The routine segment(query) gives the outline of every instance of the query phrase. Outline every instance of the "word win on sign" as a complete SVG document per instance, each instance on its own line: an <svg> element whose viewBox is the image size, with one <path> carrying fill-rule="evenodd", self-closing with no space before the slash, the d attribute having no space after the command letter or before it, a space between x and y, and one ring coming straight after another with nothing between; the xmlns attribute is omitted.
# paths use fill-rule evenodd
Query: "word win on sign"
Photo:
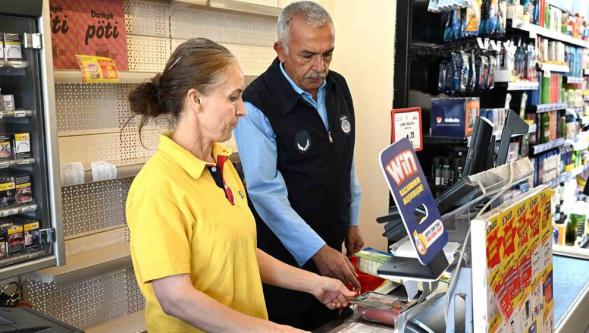
<svg viewBox="0 0 589 333"><path fill-rule="evenodd" d="M394 158L387 164L385 169L393 179L398 186L405 182L408 178L416 174L417 174L417 166L414 155L411 151L407 150Z"/></svg>

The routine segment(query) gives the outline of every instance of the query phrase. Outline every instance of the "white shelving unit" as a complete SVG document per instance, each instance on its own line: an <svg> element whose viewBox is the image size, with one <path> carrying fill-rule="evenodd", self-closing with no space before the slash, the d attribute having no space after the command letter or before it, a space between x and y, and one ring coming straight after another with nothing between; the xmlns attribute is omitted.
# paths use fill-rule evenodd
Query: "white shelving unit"
<svg viewBox="0 0 589 333"><path fill-rule="evenodd" d="M511 24L513 28L529 32L530 38L534 38L538 35L555 40L585 48L589 48L589 42L587 41L575 38L572 37L559 32L555 31L533 24L515 21Z"/></svg>
<svg viewBox="0 0 589 333"><path fill-rule="evenodd" d="M538 66L541 70L546 71L558 73L568 73L570 70L568 66L568 65L563 64L543 63L538 63Z"/></svg>
<svg viewBox="0 0 589 333"><path fill-rule="evenodd" d="M539 86L538 82L523 80L521 81L508 82L508 85L507 90L510 91L531 90L537 90Z"/></svg>
<svg viewBox="0 0 589 333"><path fill-rule="evenodd" d="M202 7L207 6L211 8L226 10L245 13L268 16L277 17L282 9L278 5L278 1L263 1L229 0L173 0L171 4L178 6L186 6L190 7L195 6L200 6Z"/></svg>
<svg viewBox="0 0 589 333"><path fill-rule="evenodd" d="M7 68L22 69L27 67L28 66L28 62L23 60L1 60L0 58L0 68Z"/></svg>
<svg viewBox="0 0 589 333"><path fill-rule="evenodd" d="M63 266L54 267L36 272L30 275L41 281L48 283L54 282L57 284L65 284L87 278L95 275L131 265L131 260L129 246L127 242L118 244L76 255L69 256L67 259L67 264Z"/></svg>
<svg viewBox="0 0 589 333"><path fill-rule="evenodd" d="M141 83L146 81L150 79L158 73L154 72L145 72L123 71L119 71L120 83L128 83L132 84ZM56 83L83 83L82 75L81 71L77 70L55 70L54 73L54 79Z"/></svg>
<svg viewBox="0 0 589 333"><path fill-rule="evenodd" d="M585 82L585 78L583 77L573 77L567 76L566 79L566 83L571 84L581 84Z"/></svg>
<svg viewBox="0 0 589 333"><path fill-rule="evenodd" d="M131 266L131 259L129 245L128 241L112 245L73 255L68 256L66 265L54 267L31 273L30 276L37 280L47 283L66 284L88 278L89 277L120 268Z"/></svg>

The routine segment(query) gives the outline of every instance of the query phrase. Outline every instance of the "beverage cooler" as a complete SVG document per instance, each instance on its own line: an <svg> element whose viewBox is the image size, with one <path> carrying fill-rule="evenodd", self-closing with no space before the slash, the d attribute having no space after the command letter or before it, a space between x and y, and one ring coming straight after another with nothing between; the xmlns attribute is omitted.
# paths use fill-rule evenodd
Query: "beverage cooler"
<svg viewBox="0 0 589 333"><path fill-rule="evenodd" d="M49 17L48 1L38 0L1 0L0 5L0 280L9 277L61 264L64 258L63 239L60 226L61 216L60 191L54 90L49 19L41 20Z"/></svg>

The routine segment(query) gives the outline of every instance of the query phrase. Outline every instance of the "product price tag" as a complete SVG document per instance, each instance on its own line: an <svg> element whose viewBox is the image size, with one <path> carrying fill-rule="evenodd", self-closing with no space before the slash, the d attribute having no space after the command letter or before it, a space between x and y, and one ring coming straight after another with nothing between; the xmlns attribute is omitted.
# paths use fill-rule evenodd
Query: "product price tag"
<svg viewBox="0 0 589 333"><path fill-rule="evenodd" d="M119 74L116 65L112 59L105 57L86 55L76 55L77 62L82 74L82 80L86 83L116 83L120 81Z"/></svg>
<svg viewBox="0 0 589 333"><path fill-rule="evenodd" d="M392 133L391 142L396 142L403 138L407 138L412 143L413 147L417 151L421 151L423 147L422 128L421 107L410 107L412 108L397 109L393 109L391 114L392 116Z"/></svg>
<svg viewBox="0 0 589 333"><path fill-rule="evenodd" d="M26 112L23 110L18 110L14 112L14 117L17 118L25 117L26 116Z"/></svg>
<svg viewBox="0 0 589 333"><path fill-rule="evenodd" d="M116 179L117 175L117 170L116 165L103 161L93 161L91 164L93 181L100 181Z"/></svg>

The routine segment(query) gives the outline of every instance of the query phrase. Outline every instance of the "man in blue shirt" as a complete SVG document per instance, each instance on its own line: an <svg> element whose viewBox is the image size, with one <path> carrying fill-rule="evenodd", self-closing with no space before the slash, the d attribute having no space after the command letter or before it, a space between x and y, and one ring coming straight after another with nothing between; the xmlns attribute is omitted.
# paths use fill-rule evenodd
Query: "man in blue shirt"
<svg viewBox="0 0 589 333"><path fill-rule="evenodd" d="M345 79L340 75L328 69L334 47L335 34L332 20L324 8L312 2L305 1L292 3L284 9L278 20L277 28L278 40L274 46L278 56L271 66L244 91L246 113L234 132L245 176L247 190L258 222L258 246L280 260L338 279L356 288L359 284L353 267L341 250L344 239L348 256L364 247L358 228L359 208L361 194L353 162L355 127L353 104ZM270 320L305 329L313 329L334 318L335 314L303 294L264 285L265 296Z"/></svg>

